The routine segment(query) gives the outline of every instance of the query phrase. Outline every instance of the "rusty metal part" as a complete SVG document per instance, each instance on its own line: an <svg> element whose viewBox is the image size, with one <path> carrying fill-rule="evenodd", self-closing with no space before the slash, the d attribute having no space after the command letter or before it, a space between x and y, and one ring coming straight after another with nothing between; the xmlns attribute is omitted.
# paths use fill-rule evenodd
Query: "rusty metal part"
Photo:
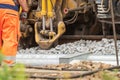
<svg viewBox="0 0 120 80"><path fill-rule="evenodd" d="M64 35L61 37L60 38L58 43L60 44L72 42L83 39L84 40L94 40L99 41L103 39L101 38L113 39L115 37L113 35L109 35L103 36L105 35L81 35L83 36L79 35ZM119 36L118 34L117 39L120 39L120 35Z"/></svg>
<svg viewBox="0 0 120 80"><path fill-rule="evenodd" d="M73 12L77 11L84 10L84 14L86 12L86 8L88 10L94 6L90 5L84 5L86 6L79 7L75 9L68 9L68 11L66 12L70 13L68 12Z"/></svg>
<svg viewBox="0 0 120 80"><path fill-rule="evenodd" d="M116 59L117 65L119 65L118 50L117 44L117 40L116 32L115 23L115 16L114 18L115 14L114 16L113 4L113 0L110 0L111 4L110 2L111 8L112 21L113 30L114 38L114 43L115 47Z"/></svg>
<svg viewBox="0 0 120 80"><path fill-rule="evenodd" d="M32 29L31 25L22 24L22 26L20 28L21 33L22 37L26 37L25 38L29 36L32 31L33 33L33 27Z"/></svg>
<svg viewBox="0 0 120 80"><path fill-rule="evenodd" d="M51 39L47 39L41 36L37 29L38 29L38 22L36 22L35 25L35 39L37 43L38 45L39 43L39 46L43 49L49 49L56 40L64 33L66 29L65 28L65 24L63 22L59 22L58 25L58 31L55 36Z"/></svg>
<svg viewBox="0 0 120 80"><path fill-rule="evenodd" d="M111 19L107 20L100 20L102 19L98 20L103 23L112 24L113 24L110 20ZM115 22L115 24L120 24L120 21L119 20L115 20L114 24Z"/></svg>
<svg viewBox="0 0 120 80"><path fill-rule="evenodd" d="M120 20L115 21L115 16L114 12L115 12L113 8L114 7L113 4L113 0L109 0L109 5L111 6L109 10L111 11L110 14L111 12L111 17L112 21L109 20L111 19L107 20L109 19L103 20L105 19L101 20L98 21L102 22L103 31L103 35L106 36L104 28L105 28L104 24L107 23L107 24L111 24L113 29L113 33L114 37L113 35L114 41L115 49L116 57L116 61L118 66L119 64L118 54L117 41L116 28L115 24L120 24Z"/></svg>
<svg viewBox="0 0 120 80"><path fill-rule="evenodd" d="M106 35L105 37L102 35L81 35L83 36L79 35L64 35L59 39L67 39L65 40L69 39L73 40L72 39L74 40L75 39L81 40L79 39L92 40L101 40L103 38L113 39L114 36L112 35ZM117 39L120 39L120 35L119 36L118 34Z"/></svg>
<svg viewBox="0 0 120 80"><path fill-rule="evenodd" d="M64 11L66 14L70 12L80 11L78 12L80 13L87 13L85 12L90 11L88 10L93 8L93 4L91 4L85 0L78 0L80 1L76 1L77 5L77 7L75 8L65 8ZM91 2L93 2L92 0Z"/></svg>

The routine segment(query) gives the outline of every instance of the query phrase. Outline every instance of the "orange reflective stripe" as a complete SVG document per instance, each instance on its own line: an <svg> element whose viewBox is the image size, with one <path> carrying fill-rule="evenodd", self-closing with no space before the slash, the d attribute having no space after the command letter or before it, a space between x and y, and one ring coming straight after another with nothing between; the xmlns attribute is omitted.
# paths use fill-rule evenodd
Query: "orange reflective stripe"
<svg viewBox="0 0 120 80"><path fill-rule="evenodd" d="M5 58L4 59L8 61L15 61L16 59L16 57L14 56L5 56Z"/></svg>

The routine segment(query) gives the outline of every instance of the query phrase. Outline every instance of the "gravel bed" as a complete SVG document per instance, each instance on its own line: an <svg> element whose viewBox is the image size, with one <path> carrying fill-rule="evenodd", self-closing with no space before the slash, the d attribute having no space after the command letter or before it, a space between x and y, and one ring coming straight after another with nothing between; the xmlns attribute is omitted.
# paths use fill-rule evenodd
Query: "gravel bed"
<svg viewBox="0 0 120 80"><path fill-rule="evenodd" d="M28 80L42 80L42 78L45 78L45 80L120 80L120 74L117 69L118 68L113 68L116 67L108 64L94 62L88 61L81 61L73 64L66 64L52 65L40 66L41 67L37 66L35 68L35 66L31 68L30 67L26 69L26 71L28 74L28 75L33 77L33 76L35 77ZM116 72L115 70L111 71L113 70L108 70L108 68L111 68L109 67L116 69ZM49 79L52 78L54 79ZM98 70L100 71L97 71Z"/></svg>
<svg viewBox="0 0 120 80"><path fill-rule="evenodd" d="M62 44L63 45L58 45L54 48L52 48L49 50L43 50L38 47L40 46L31 48L27 49L29 48L25 49L20 49L18 52L18 54L70 54L85 53L93 53L95 55L106 55L110 54L108 55L113 55L115 54L115 50L114 41L113 39L108 39L104 38L100 41L96 41L86 40L82 40L76 41L72 43ZM117 42L118 52L120 56L120 40L118 40Z"/></svg>

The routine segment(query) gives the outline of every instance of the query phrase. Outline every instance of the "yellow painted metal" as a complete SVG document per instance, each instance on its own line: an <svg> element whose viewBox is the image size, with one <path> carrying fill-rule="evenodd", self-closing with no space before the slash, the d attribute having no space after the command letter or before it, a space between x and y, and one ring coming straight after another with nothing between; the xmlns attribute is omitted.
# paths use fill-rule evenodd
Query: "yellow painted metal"
<svg viewBox="0 0 120 80"><path fill-rule="evenodd" d="M75 0L67 0L67 5L66 6L70 9L72 9L77 8L77 4Z"/></svg>
<svg viewBox="0 0 120 80"><path fill-rule="evenodd" d="M40 11L39 11L35 13L35 17L40 18L42 18L42 15Z"/></svg>
<svg viewBox="0 0 120 80"><path fill-rule="evenodd" d="M53 32L49 32L48 34L50 37L54 37L56 34L56 33L52 31Z"/></svg>
<svg viewBox="0 0 120 80"><path fill-rule="evenodd" d="M51 0L53 5L54 7L56 3L56 0Z"/></svg>
<svg viewBox="0 0 120 80"><path fill-rule="evenodd" d="M37 44L43 49L47 49L51 47L55 41L59 39L59 38L66 30L65 25L63 21L59 21L61 22L58 22L57 30L59 30L57 32L51 31L49 32L45 30L46 31L41 30L41 31L36 30L38 29L38 25L39 26L43 23L41 22L36 22L34 27L35 29L35 39ZM56 0L42 0L42 10L38 12L36 12L36 17L47 16L46 18L49 18L47 19L52 18L54 17L54 13L55 13L53 9L54 8L56 4ZM44 39L43 35L48 35L49 37L49 39Z"/></svg>
<svg viewBox="0 0 120 80"><path fill-rule="evenodd" d="M35 39L37 43L38 45L39 43L39 45L42 49L46 49L50 48L55 41L63 34L66 30L64 22L60 21L58 24L58 32L57 33L53 38L49 40L50 39L44 40L42 40L42 38L39 34L38 30L37 29L39 22L36 22L35 25Z"/></svg>
<svg viewBox="0 0 120 80"><path fill-rule="evenodd" d="M48 14L47 12L48 17L53 17L54 14L53 9L54 6L56 2L56 0L47 0L47 4Z"/></svg>
<svg viewBox="0 0 120 80"><path fill-rule="evenodd" d="M35 22L34 28L35 30L35 38L36 44L37 42L38 44L41 39L39 35L39 33L37 29L39 28L37 27L43 23L40 22Z"/></svg>
<svg viewBox="0 0 120 80"><path fill-rule="evenodd" d="M41 15L44 16L47 14L47 9L46 4L47 6L47 0L42 0L42 8Z"/></svg>
<svg viewBox="0 0 120 80"><path fill-rule="evenodd" d="M22 9L21 5L19 9L19 14L21 14L22 10Z"/></svg>

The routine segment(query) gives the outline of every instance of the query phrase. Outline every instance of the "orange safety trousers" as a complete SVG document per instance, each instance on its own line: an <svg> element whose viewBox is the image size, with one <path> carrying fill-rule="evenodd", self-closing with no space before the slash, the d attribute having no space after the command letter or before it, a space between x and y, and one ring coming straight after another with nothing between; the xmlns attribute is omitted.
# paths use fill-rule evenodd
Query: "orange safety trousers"
<svg viewBox="0 0 120 80"><path fill-rule="evenodd" d="M0 49L2 50L2 54L6 57L15 57L17 52L18 42L19 36L20 38L19 25L20 25L19 22L19 15L17 11L10 9L2 9L1 7L0 12Z"/></svg>

